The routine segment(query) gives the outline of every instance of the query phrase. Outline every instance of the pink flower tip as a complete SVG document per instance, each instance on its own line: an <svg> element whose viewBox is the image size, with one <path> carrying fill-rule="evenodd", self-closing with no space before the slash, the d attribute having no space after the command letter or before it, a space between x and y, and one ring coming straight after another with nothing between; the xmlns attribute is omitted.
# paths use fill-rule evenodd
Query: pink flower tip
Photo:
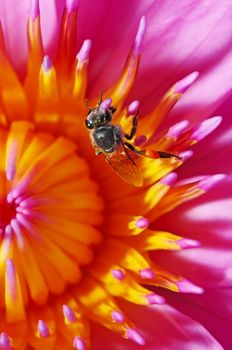
<svg viewBox="0 0 232 350"><path fill-rule="evenodd" d="M29 15L34 22L39 15L40 15L39 4L39 0L31 0L29 8Z"/></svg>
<svg viewBox="0 0 232 350"><path fill-rule="evenodd" d="M77 55L77 58L80 62L84 63L82 62L88 61L89 57L89 55L91 48L91 44L92 46L91 40L87 39L83 42L83 44L80 50Z"/></svg>
<svg viewBox="0 0 232 350"><path fill-rule="evenodd" d="M140 229L144 229L148 227L149 225L149 220L147 218L143 217L139 217L135 222L135 226Z"/></svg>
<svg viewBox="0 0 232 350"><path fill-rule="evenodd" d="M139 276L140 274L141 278L146 279L152 279L156 276L155 275L154 271L150 268L145 268L139 271Z"/></svg>
<svg viewBox="0 0 232 350"><path fill-rule="evenodd" d="M16 165L14 164L9 164L11 165L7 167L6 172L6 176L8 181L11 182L13 180L16 173Z"/></svg>
<svg viewBox="0 0 232 350"><path fill-rule="evenodd" d="M10 191L7 196L7 201L8 203L12 203L14 199L12 195L12 192Z"/></svg>
<svg viewBox="0 0 232 350"><path fill-rule="evenodd" d="M166 136L169 137L177 138L187 129L189 125L189 121L188 120L184 120L170 127Z"/></svg>
<svg viewBox="0 0 232 350"><path fill-rule="evenodd" d="M77 10L79 5L79 0L66 0L66 7L67 11L69 14L73 11Z"/></svg>
<svg viewBox="0 0 232 350"><path fill-rule="evenodd" d="M0 335L0 349L5 350L9 350L11 349L10 340L9 336L5 333L3 331Z"/></svg>
<svg viewBox="0 0 232 350"><path fill-rule="evenodd" d="M170 173L163 177L160 181L160 183L164 184L170 187L171 186L175 183L178 177L177 173L173 172Z"/></svg>
<svg viewBox="0 0 232 350"><path fill-rule="evenodd" d="M110 107L112 103L112 99L111 98L107 98L101 103L101 107L105 109L106 109Z"/></svg>
<svg viewBox="0 0 232 350"><path fill-rule="evenodd" d="M179 155L181 157L182 161L186 161L193 156L194 152L192 150L188 150L186 151L180 152Z"/></svg>
<svg viewBox="0 0 232 350"><path fill-rule="evenodd" d="M73 343L73 347L78 350L86 350L86 343L84 339L78 336L75 336Z"/></svg>
<svg viewBox="0 0 232 350"><path fill-rule="evenodd" d="M71 323L75 322L77 320L74 312L69 306L65 305L63 305L63 313L67 320Z"/></svg>
<svg viewBox="0 0 232 350"><path fill-rule="evenodd" d="M112 315L113 322L114 321L117 323L123 323L125 319L125 318L122 312L120 311L113 311L111 315Z"/></svg>
<svg viewBox="0 0 232 350"><path fill-rule="evenodd" d="M204 293L204 289L194 284L187 280L188 279L183 278L183 279L177 282L175 282L178 288L181 293L189 293L198 294L202 294Z"/></svg>
<svg viewBox="0 0 232 350"><path fill-rule="evenodd" d="M145 341L144 339L139 333L136 329L132 328L127 328L127 330L126 334L127 338L133 341L139 345L145 345Z"/></svg>
<svg viewBox="0 0 232 350"><path fill-rule="evenodd" d="M17 143L13 143L12 145L11 143L10 149L9 151L10 155L7 160L6 169L6 176L9 182L10 180L10 183L13 179L16 173L16 167L17 149Z"/></svg>
<svg viewBox="0 0 232 350"><path fill-rule="evenodd" d="M226 178L226 175L224 174L216 174L214 175L208 176L204 178L204 179L199 182L198 187L199 188L206 192L208 191L220 182Z"/></svg>
<svg viewBox="0 0 232 350"><path fill-rule="evenodd" d="M191 137L192 140L200 141L201 140L217 128L220 124L222 120L222 117L220 116L215 116L211 118L209 118L207 119L202 122L196 126L193 130Z"/></svg>
<svg viewBox="0 0 232 350"><path fill-rule="evenodd" d="M118 280L121 281L125 278L125 274L123 270L119 269L113 269L112 272L113 277Z"/></svg>
<svg viewBox="0 0 232 350"><path fill-rule="evenodd" d="M199 76L199 72L195 71L188 75L184 78L176 83L175 86L175 93L178 93L183 94L193 83L198 77Z"/></svg>
<svg viewBox="0 0 232 350"><path fill-rule="evenodd" d="M138 112L139 106L140 104L138 100L136 100L131 103L130 104L128 107L128 115L134 115Z"/></svg>
<svg viewBox="0 0 232 350"><path fill-rule="evenodd" d="M12 276L15 275L15 266L13 260L10 258L9 257L6 261L6 266L7 274Z"/></svg>
<svg viewBox="0 0 232 350"><path fill-rule="evenodd" d="M12 228L10 224L8 224L5 228L5 234L9 236L9 234L10 236L13 232Z"/></svg>
<svg viewBox="0 0 232 350"><path fill-rule="evenodd" d="M146 28L146 21L145 16L143 16L140 21L138 29L134 43L133 50L134 55L138 55L141 54L142 46L142 44Z"/></svg>
<svg viewBox="0 0 232 350"><path fill-rule="evenodd" d="M38 332L40 336L40 337L47 338L50 336L50 331L48 326L44 321L40 320L38 320Z"/></svg>
<svg viewBox="0 0 232 350"><path fill-rule="evenodd" d="M52 66L52 62L49 56L47 55L45 55L43 59L43 61L42 66L44 71L47 72L50 70L51 70Z"/></svg>
<svg viewBox="0 0 232 350"><path fill-rule="evenodd" d="M182 248L180 249L196 248L201 246L201 242L197 240L194 240L186 238L183 238L178 241L177 240L178 245Z"/></svg>
<svg viewBox="0 0 232 350"><path fill-rule="evenodd" d="M161 305L165 303L166 302L164 297L161 296L154 293L152 293L147 295L146 296L147 300L149 304L150 305L154 305L156 304Z"/></svg>

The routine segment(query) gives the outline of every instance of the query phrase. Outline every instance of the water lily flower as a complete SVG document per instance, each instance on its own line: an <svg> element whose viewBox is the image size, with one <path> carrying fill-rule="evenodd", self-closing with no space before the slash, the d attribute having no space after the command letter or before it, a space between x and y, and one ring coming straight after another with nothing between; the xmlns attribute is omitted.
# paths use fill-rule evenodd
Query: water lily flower
<svg viewBox="0 0 232 350"><path fill-rule="evenodd" d="M232 77L231 31L229 27L232 8L229 1L181 1L157 0L116 2L107 0L89 1L2 0L0 4L0 304L0 350L116 349L199 349L231 349L231 311L229 304L232 280L231 229L231 187L229 157L231 153L231 123L228 110ZM116 107L112 122L129 135L138 114L138 125L131 138L130 161L141 173L142 181L133 186L124 181L105 160L102 155L96 156L85 123L87 113L86 96L91 109L97 106L103 111ZM168 152L177 156L162 158L160 152ZM126 173L126 180L134 175ZM104 99L99 102L101 92ZM140 154L133 152L134 147Z"/></svg>

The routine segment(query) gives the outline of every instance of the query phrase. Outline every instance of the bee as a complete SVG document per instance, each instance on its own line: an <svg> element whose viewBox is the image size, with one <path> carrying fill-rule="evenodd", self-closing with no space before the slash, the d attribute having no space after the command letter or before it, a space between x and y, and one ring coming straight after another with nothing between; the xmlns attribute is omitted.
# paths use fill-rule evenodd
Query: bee
<svg viewBox="0 0 232 350"><path fill-rule="evenodd" d="M137 129L139 111L133 118L130 134L124 133L120 125L115 125L112 123L114 114L116 110L116 108L112 106L105 108L101 106L102 100L102 93L97 106L98 107L93 108L89 105L87 99L86 102L89 109L85 121L86 128L89 129L91 141L97 155L103 154L106 160L120 177L126 182L132 185L139 187L143 185L143 180L141 172L136 163L135 157L134 155L155 159L160 158L167 158L174 157L182 159L178 156L169 152L157 151L150 149L137 150L130 142L135 136Z"/></svg>

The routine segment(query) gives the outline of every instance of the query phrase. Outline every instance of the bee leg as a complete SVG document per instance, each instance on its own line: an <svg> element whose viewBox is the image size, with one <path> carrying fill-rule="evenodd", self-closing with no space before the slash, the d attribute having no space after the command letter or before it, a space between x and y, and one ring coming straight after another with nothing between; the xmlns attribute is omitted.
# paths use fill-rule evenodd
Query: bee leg
<svg viewBox="0 0 232 350"><path fill-rule="evenodd" d="M96 156L99 156L102 152L98 150L96 150L95 153Z"/></svg>
<svg viewBox="0 0 232 350"><path fill-rule="evenodd" d="M138 154L139 154L140 156L142 151L137 150L133 145L128 142L124 142L124 145L128 147L129 149Z"/></svg>
<svg viewBox="0 0 232 350"><path fill-rule="evenodd" d="M129 140L132 140L137 130L138 120L139 111L138 110L135 116L134 116L132 124L132 128L130 132L130 134L125 134L124 137Z"/></svg>
<svg viewBox="0 0 232 350"><path fill-rule="evenodd" d="M138 150L131 144L127 142L123 143L131 150L141 156L143 156L149 158L155 159L164 158L169 158L173 157L177 158L181 160L182 158L178 156L178 155L163 151L157 151L150 149Z"/></svg>
<svg viewBox="0 0 232 350"><path fill-rule="evenodd" d="M110 109L108 110L111 110L112 114L114 114L116 112L117 108L113 106L112 106L108 108Z"/></svg>
<svg viewBox="0 0 232 350"><path fill-rule="evenodd" d="M160 158L169 158L174 157L180 160L183 158L179 156L178 155L163 151L156 151L160 156ZM150 151L149 149L148 151Z"/></svg>

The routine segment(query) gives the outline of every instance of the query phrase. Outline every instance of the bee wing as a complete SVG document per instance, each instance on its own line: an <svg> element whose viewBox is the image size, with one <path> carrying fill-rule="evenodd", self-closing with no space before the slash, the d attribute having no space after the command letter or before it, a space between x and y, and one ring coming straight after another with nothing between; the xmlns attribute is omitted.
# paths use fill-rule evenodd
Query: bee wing
<svg viewBox="0 0 232 350"><path fill-rule="evenodd" d="M143 179L140 171L135 162L131 156L129 152L125 147L123 143L124 142L121 142L113 153L110 153L102 152L108 162L119 176L126 182L130 184L135 186L140 187L143 185Z"/></svg>

